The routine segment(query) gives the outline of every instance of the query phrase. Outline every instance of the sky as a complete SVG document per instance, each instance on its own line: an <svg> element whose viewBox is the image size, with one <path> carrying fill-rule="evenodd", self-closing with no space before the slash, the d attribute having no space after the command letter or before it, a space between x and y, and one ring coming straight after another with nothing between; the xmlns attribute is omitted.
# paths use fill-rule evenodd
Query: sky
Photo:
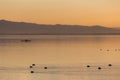
<svg viewBox="0 0 120 80"><path fill-rule="evenodd" d="M62 24L79 25L89 25L87 26L96 25L100 25L108 27L120 27L120 0L0 0L0 19L4 19L12 21L23 22L29 22L41 24Z"/></svg>

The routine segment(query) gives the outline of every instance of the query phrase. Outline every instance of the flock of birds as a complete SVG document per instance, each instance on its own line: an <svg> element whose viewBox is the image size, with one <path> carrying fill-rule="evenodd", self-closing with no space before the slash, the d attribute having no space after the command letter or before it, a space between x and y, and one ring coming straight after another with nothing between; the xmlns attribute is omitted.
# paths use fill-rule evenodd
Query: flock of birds
<svg viewBox="0 0 120 80"><path fill-rule="evenodd" d="M107 51L108 52L112 50L108 49L100 49L100 51ZM120 51L120 49L115 49L112 51Z"/></svg>
<svg viewBox="0 0 120 80"><path fill-rule="evenodd" d="M39 65L33 64L29 66L30 70L31 70L30 73L32 73L32 74L37 72L38 71L35 72L34 70L39 70L37 71L41 70L45 70L46 72L46 70L51 71L53 70L54 72L57 68L57 70L62 70L62 69L66 70L64 69L72 70L70 69L76 70L80 70L81 67L71 67L67 66L69 67L65 67L61 66L63 67L59 66L42 66L42 69ZM90 65L87 65L85 66L84 67L84 68L88 68L89 69L95 66ZM98 70L102 70L103 68L104 67L96 66L97 71ZM110 67L114 66L111 64L106 65L109 67ZM35 68L37 69L34 69ZM78 69L75 69L76 68Z"/></svg>

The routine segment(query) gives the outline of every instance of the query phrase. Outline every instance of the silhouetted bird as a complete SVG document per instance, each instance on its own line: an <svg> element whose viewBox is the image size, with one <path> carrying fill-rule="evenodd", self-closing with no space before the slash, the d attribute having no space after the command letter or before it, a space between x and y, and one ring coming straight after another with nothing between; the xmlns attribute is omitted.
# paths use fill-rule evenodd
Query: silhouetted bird
<svg viewBox="0 0 120 80"><path fill-rule="evenodd" d="M35 64L32 64L32 66L35 66Z"/></svg>
<svg viewBox="0 0 120 80"><path fill-rule="evenodd" d="M102 51L102 49L99 50Z"/></svg>
<svg viewBox="0 0 120 80"><path fill-rule="evenodd" d="M108 64L108 66L112 66L112 64Z"/></svg>
<svg viewBox="0 0 120 80"><path fill-rule="evenodd" d="M89 65L87 65L87 68L92 67Z"/></svg>
<svg viewBox="0 0 120 80"><path fill-rule="evenodd" d="M30 68L33 68L33 66L30 66Z"/></svg>
<svg viewBox="0 0 120 80"><path fill-rule="evenodd" d="M32 73L34 73L34 71L29 72Z"/></svg>
<svg viewBox="0 0 120 80"><path fill-rule="evenodd" d="M100 70L103 68L99 67L97 68Z"/></svg>
<svg viewBox="0 0 120 80"><path fill-rule="evenodd" d="M46 67L44 67L44 69L49 69Z"/></svg>

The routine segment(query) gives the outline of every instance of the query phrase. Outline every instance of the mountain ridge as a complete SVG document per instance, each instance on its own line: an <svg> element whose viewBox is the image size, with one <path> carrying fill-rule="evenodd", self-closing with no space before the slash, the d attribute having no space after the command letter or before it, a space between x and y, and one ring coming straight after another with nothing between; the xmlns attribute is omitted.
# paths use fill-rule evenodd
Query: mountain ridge
<svg viewBox="0 0 120 80"><path fill-rule="evenodd" d="M92 35L90 34L94 35L111 34L120 34L120 30L115 28L110 28L98 25L92 26L75 25L67 25L57 24L53 25L41 24L32 23L22 22L16 22L5 20L0 20L0 34L8 34L6 35L11 34L26 35L33 35L31 34L38 35Z"/></svg>

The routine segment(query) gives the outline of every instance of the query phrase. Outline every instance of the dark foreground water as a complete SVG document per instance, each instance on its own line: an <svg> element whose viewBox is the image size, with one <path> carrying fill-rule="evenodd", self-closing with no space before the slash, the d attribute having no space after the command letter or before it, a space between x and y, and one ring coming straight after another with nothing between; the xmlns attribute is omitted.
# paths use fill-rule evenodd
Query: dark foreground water
<svg viewBox="0 0 120 80"><path fill-rule="evenodd" d="M101 35L90 36L92 35L84 36L79 35L75 36L76 35L72 36L71 35L67 36L47 35L1 35L0 38L0 80L118 80L120 79L119 74L120 76L120 41L120 36L111 35L99 36ZM29 66L34 63L37 65L30 69ZM25 42L22 40L26 40L24 39L29 39L32 41ZM34 71L33 75L29 72ZM113 64L110 67L109 64ZM47 69L44 68L47 67ZM91 67L86 67L89 66Z"/></svg>

